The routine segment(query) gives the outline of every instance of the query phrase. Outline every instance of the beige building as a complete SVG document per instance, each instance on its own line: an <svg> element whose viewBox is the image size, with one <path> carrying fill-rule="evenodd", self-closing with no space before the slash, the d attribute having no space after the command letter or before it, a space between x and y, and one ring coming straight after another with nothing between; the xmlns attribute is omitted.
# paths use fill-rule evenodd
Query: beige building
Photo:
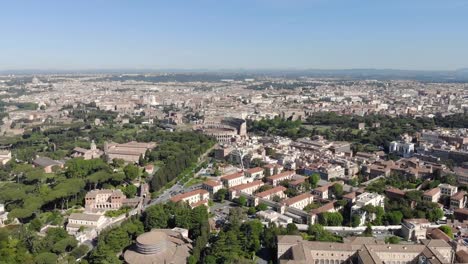
<svg viewBox="0 0 468 264"><path fill-rule="evenodd" d="M295 174L295 172L293 171L287 171L268 177L267 178L268 183L269 183L274 186L278 185L281 182L285 180L289 180L292 179Z"/></svg>
<svg viewBox="0 0 468 264"><path fill-rule="evenodd" d="M426 238L427 229L430 225L430 223L427 219L421 218L417 219L407 219L403 220L402 224L402 228L401 230L403 238L407 240L418 241Z"/></svg>
<svg viewBox="0 0 468 264"><path fill-rule="evenodd" d="M244 174L246 178L257 179L263 178L264 174L264 169L259 167L254 167L256 168L253 168L246 170Z"/></svg>
<svg viewBox="0 0 468 264"><path fill-rule="evenodd" d="M251 195L262 186L265 184L260 180L258 180L252 182L235 186L229 189L229 193L231 198L232 199L237 197L242 193L246 194Z"/></svg>
<svg viewBox="0 0 468 264"><path fill-rule="evenodd" d="M81 228L99 230L104 227L104 226L106 222L106 218L102 215L96 214L76 213L73 213L69 216L68 221L68 223L66 227L67 232L70 234L77 234L80 229Z"/></svg>
<svg viewBox="0 0 468 264"><path fill-rule="evenodd" d="M101 190L93 190L87 193L85 197L85 209L88 211L97 211L116 210L122 207L123 204L127 197L122 193L122 191L118 189L114 190L106 189Z"/></svg>
<svg viewBox="0 0 468 264"><path fill-rule="evenodd" d="M288 199L282 202L286 205L286 206L295 208L301 210L305 207L310 204L314 201L314 198L312 194L308 193L304 193L299 195Z"/></svg>
<svg viewBox="0 0 468 264"><path fill-rule="evenodd" d="M213 180L208 180L204 182L203 181L202 188L210 193L210 195L214 195L216 193L221 189L223 188L223 186L221 182Z"/></svg>
<svg viewBox="0 0 468 264"><path fill-rule="evenodd" d="M419 263L432 264L453 263L454 257L454 251L450 245L442 240L421 240L421 244L385 244L384 241L371 238L362 237L346 239L345 243L341 243L310 241L303 240L302 236L278 236L278 259L280 264L336 264L347 263L370 264L408 264Z"/></svg>
<svg viewBox="0 0 468 264"><path fill-rule="evenodd" d="M156 147L156 144L152 142L145 143L141 143L134 141L122 144L112 143L104 143L104 152L108 160L110 161L114 159L121 159L127 162L137 163L140 157L145 157L146 150L150 150Z"/></svg>
<svg viewBox="0 0 468 264"><path fill-rule="evenodd" d="M451 196L450 199L450 209L464 208L466 203L466 192L464 191L460 191Z"/></svg>
<svg viewBox="0 0 468 264"><path fill-rule="evenodd" d="M441 191L439 187L438 187L431 189L424 192L423 195L423 199L424 201L433 202L435 203L439 201L441 195Z"/></svg>
<svg viewBox="0 0 468 264"><path fill-rule="evenodd" d="M200 205L207 205L208 203L210 193L207 191L202 189L198 189L193 191L177 195L171 198L171 201L176 203L179 202L185 202L189 204L192 208L194 208Z"/></svg>
<svg viewBox="0 0 468 264"><path fill-rule="evenodd" d="M220 178L225 187L230 188L239 185L243 184L245 180L244 173L242 172L238 172L236 173L235 173L223 176Z"/></svg>
<svg viewBox="0 0 468 264"><path fill-rule="evenodd" d="M284 192L288 189L282 186L278 186L273 188L256 194L257 197L265 199L273 199L274 197L278 197L281 199L286 198L286 194Z"/></svg>
<svg viewBox="0 0 468 264"><path fill-rule="evenodd" d="M72 157L76 158L80 158L80 157L86 160L99 158L104 154L102 150L97 149L96 145L93 140L91 143L90 149L86 149L78 147L75 147L73 150Z"/></svg>

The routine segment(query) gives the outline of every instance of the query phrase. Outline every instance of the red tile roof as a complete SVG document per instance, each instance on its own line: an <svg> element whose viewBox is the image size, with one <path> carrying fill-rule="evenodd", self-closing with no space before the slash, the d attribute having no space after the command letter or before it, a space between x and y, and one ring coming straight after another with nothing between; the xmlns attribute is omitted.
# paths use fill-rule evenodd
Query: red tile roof
<svg viewBox="0 0 468 264"><path fill-rule="evenodd" d="M197 189L199 190L196 190L189 192L177 195L171 198L171 201L176 202L182 201L184 199L193 196L198 195L209 194L209 192L205 190L201 189Z"/></svg>
<svg viewBox="0 0 468 264"><path fill-rule="evenodd" d="M254 167L256 168L253 168L246 170L246 172L251 174L256 173L263 172L264 170L265 169L258 167Z"/></svg>
<svg viewBox="0 0 468 264"><path fill-rule="evenodd" d="M265 184L260 180L258 180L250 183L243 184L235 186L229 189L232 190L241 191L248 188L255 186L260 186Z"/></svg>
<svg viewBox="0 0 468 264"><path fill-rule="evenodd" d="M257 197L263 198L267 196L281 192L283 192L287 190L285 187L281 186L278 186L273 188L256 194Z"/></svg>
<svg viewBox="0 0 468 264"><path fill-rule="evenodd" d="M242 172L239 172L235 173L227 175L221 177L222 180L230 180L242 177L244 177L244 173Z"/></svg>
<svg viewBox="0 0 468 264"><path fill-rule="evenodd" d="M293 171L287 171L268 177L268 179L272 181L275 180L279 180L284 178L289 177L295 174L295 172Z"/></svg>
<svg viewBox="0 0 468 264"><path fill-rule="evenodd" d="M310 193L304 193L299 195L288 199L284 201L284 204L288 206L290 206L298 202L307 199L309 199L314 196Z"/></svg>

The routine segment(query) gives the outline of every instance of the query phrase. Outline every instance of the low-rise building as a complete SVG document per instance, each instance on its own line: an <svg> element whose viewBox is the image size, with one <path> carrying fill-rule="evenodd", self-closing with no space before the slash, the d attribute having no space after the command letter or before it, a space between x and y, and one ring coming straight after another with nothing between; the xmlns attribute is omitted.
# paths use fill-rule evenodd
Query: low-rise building
<svg viewBox="0 0 468 264"><path fill-rule="evenodd" d="M430 189L424 192L422 198L424 201L433 202L435 203L439 201L441 194L441 190L439 187L435 187L437 188Z"/></svg>
<svg viewBox="0 0 468 264"><path fill-rule="evenodd" d="M222 182L226 188L230 188L235 186L243 184L245 180L244 173L242 172L239 172L235 173L223 176L220 178Z"/></svg>
<svg viewBox="0 0 468 264"><path fill-rule="evenodd" d="M140 157L144 158L147 151L155 148L156 144L152 142L146 142L142 143L134 141L122 144L112 143L104 143L104 152L110 162L114 159L121 159L127 162L136 163L139 161Z"/></svg>
<svg viewBox="0 0 468 264"><path fill-rule="evenodd" d="M332 185L333 187L333 183L329 183L322 186L316 188L312 190L312 193L322 199L329 199L329 189Z"/></svg>
<svg viewBox="0 0 468 264"><path fill-rule="evenodd" d="M281 173L284 167L278 164L267 164L262 167L265 169L265 174L269 174L266 176L269 176Z"/></svg>
<svg viewBox="0 0 468 264"><path fill-rule="evenodd" d="M466 193L465 191L461 191L456 193L450 197L450 209L463 208L465 207L466 201Z"/></svg>
<svg viewBox="0 0 468 264"><path fill-rule="evenodd" d="M229 189L229 192L231 199L235 198L240 196L241 193L248 194L246 195L251 195L262 186L265 184L260 180L258 180L252 182L239 185L233 187Z"/></svg>
<svg viewBox="0 0 468 264"><path fill-rule="evenodd" d="M454 172L457 177L457 182L460 184L464 185L468 185L468 163L467 165L460 167L456 167L454 168Z"/></svg>
<svg viewBox="0 0 468 264"><path fill-rule="evenodd" d="M310 193L304 193L302 194L301 194L283 201L283 204L289 207L292 207L301 210L308 205L312 203L313 203L314 199L313 195Z"/></svg>
<svg viewBox="0 0 468 264"><path fill-rule="evenodd" d="M277 186L273 188L256 194L256 196L265 199L273 199L274 197L278 197L282 199L286 197L286 194L284 193L287 189L285 187L281 186Z"/></svg>
<svg viewBox="0 0 468 264"><path fill-rule="evenodd" d="M85 209L88 211L97 211L116 210L122 207L123 203L126 198L122 191L118 189L114 190L106 189L100 190L93 190L87 193L85 197Z"/></svg>
<svg viewBox="0 0 468 264"><path fill-rule="evenodd" d="M221 182L213 180L208 180L204 182L203 181L202 187L203 189L208 191L211 194L209 195L213 195L216 193L221 189L223 188L223 186Z"/></svg>
<svg viewBox="0 0 468 264"><path fill-rule="evenodd" d="M441 195L450 196L454 195L458 190L458 187L454 186L453 186L449 184L443 183L445 184L440 184L438 187L440 188L441 194Z"/></svg>
<svg viewBox="0 0 468 264"><path fill-rule="evenodd" d="M103 215L97 214L77 213L73 213L69 216L68 221L68 223L66 227L66 229L68 233L73 235L77 233L81 230L84 229L90 229L99 230L103 228L106 222L106 219Z"/></svg>
<svg viewBox="0 0 468 264"><path fill-rule="evenodd" d="M257 217L269 223L276 223L280 225L284 225L288 224L293 223L293 219L287 216L281 214L275 211L271 210L267 210L265 211L260 211L256 213Z"/></svg>
<svg viewBox="0 0 468 264"><path fill-rule="evenodd" d="M370 193L366 192L357 196L356 199L355 203L351 208L351 217L355 216L355 215L359 216L360 220L360 225L364 225L366 221L367 220L371 221L375 219L375 213L369 213L364 210L363 211L363 207L367 205L371 205L375 207L384 207L384 204L385 196L375 193Z"/></svg>
<svg viewBox="0 0 468 264"><path fill-rule="evenodd" d="M206 205L208 204L209 196L210 193L205 190L200 189L189 192L188 192L181 194L175 196L170 199L171 201L176 203L179 202L185 202L189 204L192 208L194 208L201 205Z"/></svg>
<svg viewBox="0 0 468 264"><path fill-rule="evenodd" d="M75 147L72 152L72 157L77 158L82 158L86 160L92 159L99 158L104 154L102 150L97 149L97 147L94 141L92 141L90 147L90 149L86 149L79 147Z"/></svg>
<svg viewBox="0 0 468 264"><path fill-rule="evenodd" d="M248 178L255 179L259 179L263 178L264 174L264 169L259 167L254 167L256 168L247 169L244 173L245 177Z"/></svg>
<svg viewBox="0 0 468 264"><path fill-rule="evenodd" d="M422 218L417 218L419 219L407 219L403 220L402 224L402 228L401 230L403 238L407 240L419 241L419 240L427 238L426 237L427 228L430 226L430 222L426 219Z"/></svg>
<svg viewBox="0 0 468 264"><path fill-rule="evenodd" d="M295 174L295 172L293 171L286 171L275 175L273 175L267 178L267 182L274 186L278 185L281 182L285 180L289 180L292 179Z"/></svg>
<svg viewBox="0 0 468 264"><path fill-rule="evenodd" d="M281 264L294 263L314 263L318 264L335 263L356 263L360 264L405 263L425 263L429 264L442 263L453 263L455 253L451 245L442 240L423 240L418 244L399 244L391 245L385 244L383 240L378 240L374 238L361 238L352 240L350 239L344 243L329 242L309 241L305 240L300 236L288 236L278 236L277 241L277 246L278 262Z"/></svg>

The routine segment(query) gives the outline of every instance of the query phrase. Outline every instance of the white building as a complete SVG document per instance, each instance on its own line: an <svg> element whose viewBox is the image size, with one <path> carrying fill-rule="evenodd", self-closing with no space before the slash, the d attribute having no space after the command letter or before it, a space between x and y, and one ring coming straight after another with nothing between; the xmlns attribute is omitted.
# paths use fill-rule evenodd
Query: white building
<svg viewBox="0 0 468 264"><path fill-rule="evenodd" d="M437 187L439 187L442 195L451 196L458 192L458 187L450 185L451 184L447 184L443 183L445 184L441 184Z"/></svg>
<svg viewBox="0 0 468 264"><path fill-rule="evenodd" d="M375 207L384 207L384 204L385 196L375 193L366 193L359 194L356 198L355 204L351 207L351 217L355 216L353 215L358 215L360 218L360 225L364 225L366 221L367 220L371 220L375 219L375 214L368 214L368 212L364 211L362 208L367 205L371 205Z"/></svg>
<svg viewBox="0 0 468 264"><path fill-rule="evenodd" d="M276 223L282 225L286 225L292 223L293 223L293 219L287 216L281 214L275 211L271 210L267 210L265 211L260 211L256 213L257 217L269 223Z"/></svg>
<svg viewBox="0 0 468 264"><path fill-rule="evenodd" d="M106 222L106 217L102 215L98 214L75 213L72 213L68 219L68 223L66 229L68 233L74 235L76 234L80 231L80 227L82 229L86 229L99 230L103 228Z"/></svg>
<svg viewBox="0 0 468 264"><path fill-rule="evenodd" d="M392 141L390 144L389 148L389 152L391 153L395 153L402 156L406 158L411 157L414 153L415 149L414 147L414 143Z"/></svg>

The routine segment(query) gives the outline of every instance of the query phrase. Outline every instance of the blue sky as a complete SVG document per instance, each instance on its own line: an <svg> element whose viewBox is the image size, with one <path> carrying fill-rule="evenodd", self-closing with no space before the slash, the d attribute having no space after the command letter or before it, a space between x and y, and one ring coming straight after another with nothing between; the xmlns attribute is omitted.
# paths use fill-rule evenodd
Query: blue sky
<svg viewBox="0 0 468 264"><path fill-rule="evenodd" d="M282 68L313 69L382 68L436 70L449 70L468 67L468 1L462 0L221 0L170 0L162 1L126 0L80 0L74 1L58 0L2 1L0 21L0 70L15 69L94 69L141 68L162 69L173 68L194 69L198 68L211 69L278 69Z"/></svg>

